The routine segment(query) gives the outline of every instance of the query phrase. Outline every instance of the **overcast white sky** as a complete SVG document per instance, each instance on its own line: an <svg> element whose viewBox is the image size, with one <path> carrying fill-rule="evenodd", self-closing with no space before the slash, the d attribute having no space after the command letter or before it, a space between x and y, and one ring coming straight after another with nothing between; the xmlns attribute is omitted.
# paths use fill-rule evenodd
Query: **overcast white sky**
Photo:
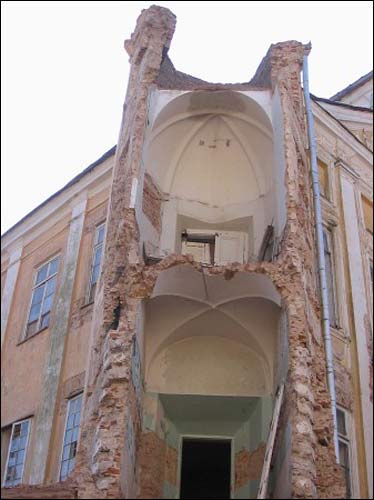
<svg viewBox="0 0 374 500"><path fill-rule="evenodd" d="M267 1L214 2L194 1L163 2L121 1L1 1L2 57L2 201L1 233L6 230L114 145L117 141L129 70L128 56L123 48L123 41L130 37L141 10L155 3L170 8L177 15L177 26L169 54L177 69L209 81L230 82L249 81L271 43L292 39L306 43L311 40L313 46L309 61L311 91L321 97L329 97L372 69L373 17L372 1L301 1L297 2Z"/></svg>

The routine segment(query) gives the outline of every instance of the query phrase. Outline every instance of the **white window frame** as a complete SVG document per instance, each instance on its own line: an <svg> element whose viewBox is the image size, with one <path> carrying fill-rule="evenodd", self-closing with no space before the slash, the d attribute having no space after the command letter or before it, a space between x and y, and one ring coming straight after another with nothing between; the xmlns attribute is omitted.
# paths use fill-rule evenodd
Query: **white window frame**
<svg viewBox="0 0 374 500"><path fill-rule="evenodd" d="M59 467L57 480L58 482L62 481L61 476L61 472L63 460L63 455L67 425L68 420L70 411L71 402L79 398L82 398L82 400L80 414L79 428L77 442L77 450L79 443L80 439L81 427L82 417L83 403L83 397L84 393L80 391L80 393L68 399L67 412L66 410L64 429L63 435L62 442L60 457ZM63 479L66 480L67 478Z"/></svg>
<svg viewBox="0 0 374 500"><path fill-rule="evenodd" d="M8 467L12 441L13 440L14 430L15 426L22 423L27 421L29 422L26 442L24 450L24 459L22 465L22 470L21 477L19 485L15 485L14 487L22 484L23 476L27 457L27 453L30 435L31 427L31 418L27 418L22 420L17 421L12 424L12 428L11 435L9 443L7 456L3 479L2 483L2 487L9 488L5 485ZM14 486L9 486L10 488Z"/></svg>
<svg viewBox="0 0 374 500"><path fill-rule="evenodd" d="M354 467L354 463L352 449L352 440L353 442L351 427L351 421L350 416L347 411L343 408L337 405L337 410L339 410L344 416L345 427L346 433L345 435L341 434L338 428L338 442L342 442L346 445L348 450L349 470L350 492L351 496L348 498L356 498L355 494Z"/></svg>
<svg viewBox="0 0 374 500"><path fill-rule="evenodd" d="M40 313L38 320L38 326L36 330L32 335L28 335L27 332L29 323L29 319L31 310L34 291L43 284L47 283L51 279L57 275L59 270L61 258L60 252L51 257L43 263L39 265L35 268L35 272L33 285L27 314L26 321L24 329L23 338L25 340L32 337L39 332L49 327L50 323L46 327L40 328L40 322L42 314L41 314L44 301L45 297L46 286L43 292L43 296L41 304ZM37 277L40 270L51 262L56 259L58 257L58 264L57 269L55 273L39 283L36 283ZM53 300L50 311L52 314L52 311L55 299L56 289L55 289L53 297ZM57 280L56 282L56 287L57 289Z"/></svg>
<svg viewBox="0 0 374 500"><path fill-rule="evenodd" d="M104 247L105 238L106 234L106 221L104 221L95 226L95 230L91 254L90 265L90 276L86 296L86 304L94 303L95 296L90 300L92 285L93 287L94 283L92 283L93 273L94 266L93 266L95 255L96 249L100 246ZM100 231L103 226L104 231L103 242L97 243L98 236ZM102 260L103 258L103 253L100 260L99 275L100 276ZM97 280L95 284L97 285L99 280ZM96 296L96 289L95 294Z"/></svg>

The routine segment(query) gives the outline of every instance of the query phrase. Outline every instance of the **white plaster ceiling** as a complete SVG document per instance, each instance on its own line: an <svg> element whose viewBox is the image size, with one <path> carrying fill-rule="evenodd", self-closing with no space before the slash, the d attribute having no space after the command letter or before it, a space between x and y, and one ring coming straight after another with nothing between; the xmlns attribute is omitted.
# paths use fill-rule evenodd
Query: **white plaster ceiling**
<svg viewBox="0 0 374 500"><path fill-rule="evenodd" d="M244 95L232 92L196 92L186 94L175 99L162 110L156 120L146 148L145 161L147 170L162 190L174 197L197 201L211 206L220 207L235 203L248 202L266 194L272 187L272 174L273 152L271 123L259 105Z"/></svg>
<svg viewBox="0 0 374 500"><path fill-rule="evenodd" d="M281 304L281 299L270 279L264 275L252 273L252 274L240 272L234 274L230 280L221 275L211 276L206 276L188 264L173 267L162 272L158 278L151 297L156 297L162 295L172 295L179 296L206 303L216 306L221 303L244 297L261 297L269 300L280 306Z"/></svg>
<svg viewBox="0 0 374 500"><path fill-rule="evenodd" d="M260 399L256 397L238 397L234 398L230 397L174 395L160 395L160 400L168 417L174 422L186 420L199 420L203 419L210 420L217 418L217 414L220 419L231 420L241 423L247 421L250 417L255 405Z"/></svg>
<svg viewBox="0 0 374 500"><path fill-rule="evenodd" d="M167 416L176 426L179 432L184 433L194 433L198 425L199 432L207 435L211 434L220 435L234 435L243 424L250 419L256 405L260 399L256 397L239 397L184 395L160 394L160 400Z"/></svg>
<svg viewBox="0 0 374 500"><path fill-rule="evenodd" d="M198 393L198 381L192 376L182 377L182 373L187 374L190 369L196 374L200 373L205 387L217 391L219 387L218 379L222 378L224 394L259 395L270 391L274 372L276 346L280 313L280 298L270 280L263 275L238 273L230 280L226 280L221 276L204 276L190 265L175 267L165 271L159 276L152 298L146 302L145 315L145 358L147 387L157 392L163 392L162 388L168 387L167 392L176 391L177 386L183 391ZM219 367L225 365L232 374L231 386L225 386L225 371L220 375ZM210 365L211 369L205 372L202 367ZM245 376L248 365L253 371ZM215 376L213 370L219 368Z"/></svg>

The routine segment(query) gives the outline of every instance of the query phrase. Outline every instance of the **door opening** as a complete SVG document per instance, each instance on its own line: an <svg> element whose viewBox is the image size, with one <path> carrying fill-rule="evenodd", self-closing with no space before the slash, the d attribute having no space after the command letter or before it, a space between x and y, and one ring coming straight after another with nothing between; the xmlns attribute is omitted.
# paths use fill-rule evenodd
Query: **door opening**
<svg viewBox="0 0 374 500"><path fill-rule="evenodd" d="M181 480L180 499L230 499L231 459L231 440L225 440L184 438L182 446L182 457Z"/></svg>

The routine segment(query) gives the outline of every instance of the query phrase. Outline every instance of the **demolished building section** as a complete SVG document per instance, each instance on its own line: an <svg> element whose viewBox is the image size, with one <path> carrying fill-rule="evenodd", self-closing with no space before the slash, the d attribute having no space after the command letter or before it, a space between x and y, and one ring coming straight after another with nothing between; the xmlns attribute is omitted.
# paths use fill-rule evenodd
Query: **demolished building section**
<svg viewBox="0 0 374 500"><path fill-rule="evenodd" d="M335 272L330 290L336 386L340 432L340 465L335 458L331 397L327 382L325 345L322 330L313 199L305 107L300 77L304 57L311 48L293 40L272 45L249 84L213 84L176 71L167 54L175 28L175 16L167 9L154 6L142 12L130 40L124 43L132 63L119 140L113 157L112 181L99 193L97 203L78 197L65 233L67 244L59 286L63 291L45 350L47 362L40 403L34 414L32 445L39 452L27 471L30 484L55 484L58 458L51 459L63 431L61 420L71 399L83 392L79 444L68 482L59 484L77 498L188 498L207 495L195 469L226 463L226 482L219 486L209 483L210 495L216 486L225 498L257 498L277 391L285 387L271 460L270 478L266 478L269 498L366 498L371 488L372 385L372 345L368 271L362 264L372 255L369 216L357 212L357 203L372 203L369 191L372 178L369 125L365 126L365 143L348 128L351 123L367 123L370 109L352 109L345 125L333 113L342 113L347 105L313 99L326 240L326 256L329 266L340 266L341 273ZM94 309L84 298L83 274L75 287L73 276L89 233L94 249L103 248L100 280L93 281L93 270L88 281L95 286ZM85 328L85 368L69 379L66 372L78 328ZM105 241L95 230L107 215ZM6 415L7 425L30 415ZM336 244L328 246L333 227ZM4 388L12 393L6 374ZM4 498L13 494L12 490L4 490Z"/></svg>

